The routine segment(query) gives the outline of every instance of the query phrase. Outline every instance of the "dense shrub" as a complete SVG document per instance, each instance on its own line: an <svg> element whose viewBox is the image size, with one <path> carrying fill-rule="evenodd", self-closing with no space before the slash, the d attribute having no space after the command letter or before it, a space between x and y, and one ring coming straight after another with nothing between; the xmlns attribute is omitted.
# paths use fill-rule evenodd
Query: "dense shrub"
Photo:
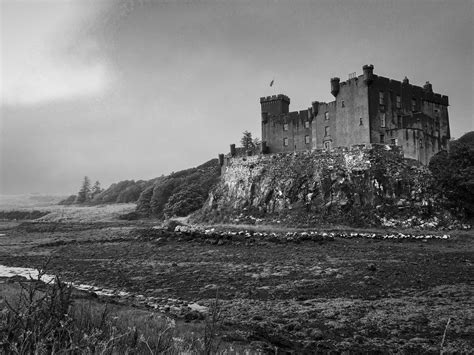
<svg viewBox="0 0 474 355"><path fill-rule="evenodd" d="M449 152L443 151L434 156L430 161L429 166L434 178L434 188L438 193L442 202L459 216L470 218L474 218L474 132L470 132L456 141L451 142Z"/></svg>
<svg viewBox="0 0 474 355"><path fill-rule="evenodd" d="M137 211L161 218L175 216L185 216L201 208L208 195L211 188L217 183L220 173L220 167L216 158L209 161L197 167L176 172L166 176L158 178L153 184L153 188L148 187L142 191L137 204Z"/></svg>
<svg viewBox="0 0 474 355"><path fill-rule="evenodd" d="M180 217L189 215L192 212L202 207L205 200L204 194L198 190L201 190L195 186L191 186L179 191L171 196L166 204L164 208L164 215L169 218L170 217L176 216Z"/></svg>

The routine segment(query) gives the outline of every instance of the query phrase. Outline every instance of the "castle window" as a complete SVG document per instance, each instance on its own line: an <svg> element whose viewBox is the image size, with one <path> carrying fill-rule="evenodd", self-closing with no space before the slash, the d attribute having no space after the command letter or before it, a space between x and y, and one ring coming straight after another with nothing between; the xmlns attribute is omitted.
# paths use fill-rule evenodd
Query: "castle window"
<svg viewBox="0 0 474 355"><path fill-rule="evenodd" d="M385 106L385 97L384 92L379 92L379 105L383 106L384 104Z"/></svg>
<svg viewBox="0 0 474 355"><path fill-rule="evenodd" d="M412 98L412 111L416 111L416 98Z"/></svg>
<svg viewBox="0 0 474 355"><path fill-rule="evenodd" d="M325 135L326 137L330 135L330 127L329 126L325 126Z"/></svg>
<svg viewBox="0 0 474 355"><path fill-rule="evenodd" d="M396 138L392 138L391 141L391 145L397 145L397 143L398 143Z"/></svg>
<svg viewBox="0 0 474 355"><path fill-rule="evenodd" d="M326 110L325 115L325 120L329 120L329 114Z"/></svg>
<svg viewBox="0 0 474 355"><path fill-rule="evenodd" d="M288 138L284 138L283 140L283 144L284 146L288 146Z"/></svg>
<svg viewBox="0 0 474 355"><path fill-rule="evenodd" d="M398 94L396 97L396 108L399 109L401 108L401 98Z"/></svg>
<svg viewBox="0 0 474 355"><path fill-rule="evenodd" d="M343 107L345 107L344 100L342 100L341 105L341 107L345 108Z"/></svg>
<svg viewBox="0 0 474 355"><path fill-rule="evenodd" d="M305 121L304 123L304 127L307 128L309 128L310 124L310 122L309 121Z"/></svg>
<svg viewBox="0 0 474 355"><path fill-rule="evenodd" d="M330 141L326 141L325 143L324 141L324 149L330 150L331 148L331 143Z"/></svg>
<svg viewBox="0 0 474 355"><path fill-rule="evenodd" d="M363 119L361 116L359 123L360 126L364 125L363 124Z"/></svg>
<svg viewBox="0 0 474 355"><path fill-rule="evenodd" d="M380 116L380 127L386 127L386 124L385 113L381 113Z"/></svg>
<svg viewBox="0 0 474 355"><path fill-rule="evenodd" d="M309 135L306 135L305 138L305 144L309 144L310 143L310 139Z"/></svg>
<svg viewBox="0 0 474 355"><path fill-rule="evenodd" d="M398 128L402 128L402 117L403 116L399 115L398 114L397 119Z"/></svg>
<svg viewBox="0 0 474 355"><path fill-rule="evenodd" d="M380 134L380 143L385 143L385 139L384 134Z"/></svg>
<svg viewBox="0 0 474 355"><path fill-rule="evenodd" d="M289 127L288 123L284 123L283 125L283 129L284 131L288 131Z"/></svg>

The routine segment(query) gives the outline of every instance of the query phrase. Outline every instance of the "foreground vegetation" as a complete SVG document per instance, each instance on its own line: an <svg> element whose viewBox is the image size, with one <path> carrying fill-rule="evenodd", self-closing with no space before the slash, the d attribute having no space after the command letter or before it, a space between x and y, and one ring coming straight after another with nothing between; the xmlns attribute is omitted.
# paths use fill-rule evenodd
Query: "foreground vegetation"
<svg viewBox="0 0 474 355"><path fill-rule="evenodd" d="M57 353L74 354L158 354L198 353L209 354L219 350L220 343L217 337L220 327L221 314L218 301L214 303L204 324L193 328L196 332L183 333L177 328L174 320L159 313L121 307L88 299L81 299L75 290L58 277L47 283L42 282L43 271L39 271L37 279L24 280L13 283L0 283L0 352L7 354L53 354Z"/></svg>

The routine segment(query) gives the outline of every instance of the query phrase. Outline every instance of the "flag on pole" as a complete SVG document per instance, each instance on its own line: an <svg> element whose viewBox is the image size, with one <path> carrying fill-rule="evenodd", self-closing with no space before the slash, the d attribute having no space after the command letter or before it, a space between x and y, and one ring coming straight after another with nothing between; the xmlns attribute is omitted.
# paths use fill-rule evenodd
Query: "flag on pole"
<svg viewBox="0 0 474 355"><path fill-rule="evenodd" d="M273 79L270 83L270 87L272 87L274 82L274 81Z"/></svg>

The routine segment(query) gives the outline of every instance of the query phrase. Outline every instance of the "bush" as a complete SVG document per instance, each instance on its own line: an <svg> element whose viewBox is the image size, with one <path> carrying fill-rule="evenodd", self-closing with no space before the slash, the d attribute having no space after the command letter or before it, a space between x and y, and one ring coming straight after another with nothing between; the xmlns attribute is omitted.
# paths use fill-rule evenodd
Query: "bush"
<svg viewBox="0 0 474 355"><path fill-rule="evenodd" d="M220 174L220 168L217 159L213 159L197 167L184 170L156 179L152 188L149 187L143 190L137 204L137 211L153 215L160 218L175 216L185 216L201 208L204 202L207 198L210 190L217 182Z"/></svg>
<svg viewBox="0 0 474 355"><path fill-rule="evenodd" d="M38 270L38 278L20 282L20 291L16 302L5 300L6 308L0 311L0 354L49 354L56 353L79 354L120 354L203 353L207 354L218 350L219 345L217 341L221 322L221 313L215 302L206 321L203 337L182 337L175 342L175 322L159 314L136 310L124 311L111 311L108 306L95 302L73 299L71 286L64 283L57 275L52 282L46 284L41 281L45 271Z"/></svg>
<svg viewBox="0 0 474 355"><path fill-rule="evenodd" d="M443 151L437 154L430 160L429 167L435 180L433 186L441 198L442 202L456 214L461 217L470 218L474 218L474 143L470 142L467 134L458 140L451 143L449 152Z"/></svg>
<svg viewBox="0 0 474 355"><path fill-rule="evenodd" d="M186 188L179 191L171 196L165 206L164 211L165 216L169 218L174 216L181 217L186 216L200 208L201 208L205 200L203 194L191 188Z"/></svg>

